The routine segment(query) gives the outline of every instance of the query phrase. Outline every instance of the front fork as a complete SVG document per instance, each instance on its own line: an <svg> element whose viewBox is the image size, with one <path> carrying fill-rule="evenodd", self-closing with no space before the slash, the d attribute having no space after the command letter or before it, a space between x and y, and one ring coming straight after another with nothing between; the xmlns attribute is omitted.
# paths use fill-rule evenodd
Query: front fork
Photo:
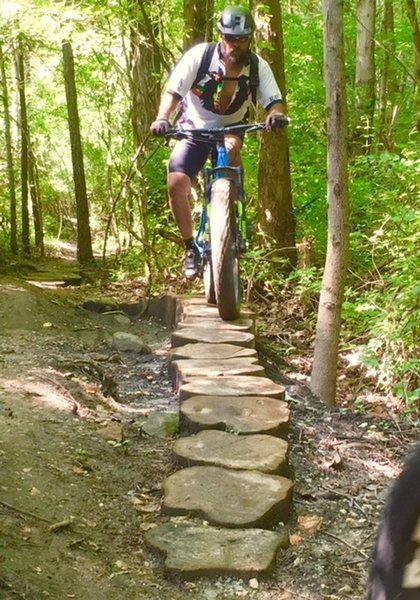
<svg viewBox="0 0 420 600"><path fill-rule="evenodd" d="M214 180L221 177L227 177L233 180L236 185L238 228L239 238L238 240L239 250L242 255L247 249L247 239L248 233L246 219L246 212L243 177L244 173L242 167L230 167L219 166L212 168L203 168L204 184L204 190L202 208L199 224L195 240L197 246L204 261L210 259L211 250L210 245L209 222L211 207L211 187Z"/></svg>

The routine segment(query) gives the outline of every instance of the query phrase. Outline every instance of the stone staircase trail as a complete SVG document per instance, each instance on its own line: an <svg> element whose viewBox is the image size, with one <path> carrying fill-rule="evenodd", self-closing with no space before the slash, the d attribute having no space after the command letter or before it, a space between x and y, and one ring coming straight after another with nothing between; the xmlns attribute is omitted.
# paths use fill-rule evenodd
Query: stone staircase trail
<svg viewBox="0 0 420 600"><path fill-rule="evenodd" d="M166 571L186 578L214 575L254 576L273 569L279 549L288 546L288 537L284 524L288 517L292 499L293 482L289 479L287 435L290 417L284 388L266 377L255 350L255 317L244 308L238 321L227 322L221 321L216 307L208 305L202 298L178 299L176 330L172 333L169 370L173 385L178 394L181 436L173 444L174 463L180 468L164 481L162 512L171 518L147 533L146 540L155 549L164 554Z"/></svg>

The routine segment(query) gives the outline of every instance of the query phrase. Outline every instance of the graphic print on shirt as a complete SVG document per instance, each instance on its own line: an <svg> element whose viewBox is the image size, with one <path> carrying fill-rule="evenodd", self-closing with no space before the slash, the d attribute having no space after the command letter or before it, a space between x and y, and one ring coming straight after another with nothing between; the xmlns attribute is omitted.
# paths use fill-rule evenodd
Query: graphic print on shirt
<svg viewBox="0 0 420 600"><path fill-rule="evenodd" d="M224 82L222 76L216 73L210 73L211 77L206 81L199 82L191 91L195 96L199 98L201 104L204 109L215 114L220 114L220 100ZM223 113L224 115L232 114L239 110L247 100L250 93L249 86L249 77L245 75L239 75L237 82L237 88L229 105Z"/></svg>

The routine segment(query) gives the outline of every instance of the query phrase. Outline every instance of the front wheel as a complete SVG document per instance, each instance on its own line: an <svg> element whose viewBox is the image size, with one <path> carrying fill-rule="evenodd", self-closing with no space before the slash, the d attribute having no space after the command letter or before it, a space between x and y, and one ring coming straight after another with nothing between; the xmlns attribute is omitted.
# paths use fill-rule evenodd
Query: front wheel
<svg viewBox="0 0 420 600"><path fill-rule="evenodd" d="M204 261L203 275L205 295L207 303L212 304L216 304L216 298L214 284L213 270L211 258L209 256L205 256Z"/></svg>
<svg viewBox="0 0 420 600"><path fill-rule="evenodd" d="M210 217L211 258L215 296L220 316L224 320L229 321L239 318L240 312L240 287L239 264L239 251L237 243L237 225L235 200L236 194L235 184L231 179L221 178L213 182L211 192Z"/></svg>

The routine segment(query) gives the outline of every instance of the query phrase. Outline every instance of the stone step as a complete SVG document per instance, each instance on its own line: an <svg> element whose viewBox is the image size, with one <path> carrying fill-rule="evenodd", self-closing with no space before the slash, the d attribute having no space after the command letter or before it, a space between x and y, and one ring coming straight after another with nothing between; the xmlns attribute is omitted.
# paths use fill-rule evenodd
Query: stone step
<svg viewBox="0 0 420 600"><path fill-rule="evenodd" d="M214 344L225 343L229 343L244 347L253 348L255 345L255 340L254 335L248 332L229 330L217 330L211 327L187 327L185 328L176 330L172 333L171 342L172 347L176 347L191 343L200 342L204 342Z"/></svg>
<svg viewBox="0 0 420 600"><path fill-rule="evenodd" d="M287 519L290 508L293 484L289 479L276 475L270 475L256 471L241 471L209 466L197 466L179 470L167 478L163 485L164 495L162 509L168 515L188 515L206 519L212 524L231 528L269 527Z"/></svg>
<svg viewBox="0 0 420 600"><path fill-rule="evenodd" d="M280 475L288 475L288 443L284 440L268 435L259 435L239 436L234 434L216 430L206 430L195 435L177 439L174 444L173 451L176 460L181 466L188 467L196 465L205 465L218 466L230 469L241 470L251 470Z"/></svg>
<svg viewBox="0 0 420 600"><path fill-rule="evenodd" d="M217 359L226 359L248 357L254 357L257 362L257 353L255 349L242 347L233 344L223 343L217 344L196 342L198 343L188 343L178 347L172 348L169 352L169 361L185 358L204 359L208 360Z"/></svg>
<svg viewBox="0 0 420 600"><path fill-rule="evenodd" d="M223 330L244 331L251 333L255 333L255 324L253 320L242 318L231 321L223 321L219 318L207 318L194 316L188 316L178 323L177 329L194 328L196 327L210 329L219 331Z"/></svg>
<svg viewBox="0 0 420 600"><path fill-rule="evenodd" d="M203 395L208 396L232 396L236 397L245 396L262 396L276 398L284 400L285 396L285 388L265 377L248 376L244 375L243 376L229 377L216 377L196 378L187 383L182 385L179 389L179 400L182 402L190 397Z"/></svg>
<svg viewBox="0 0 420 600"><path fill-rule="evenodd" d="M244 375L263 376L265 373L263 366L257 364L257 357L246 357L235 359L215 359L211 360L207 359L187 359L172 361L169 366L169 374L175 389L180 388L178 387L196 377L243 376Z"/></svg>
<svg viewBox="0 0 420 600"><path fill-rule="evenodd" d="M237 434L250 434L263 433L285 438L288 432L290 419L290 410L286 402L277 399L254 396L231 397L227 396L195 396L184 401L180 407L180 423L181 431L194 433L204 429L214 429L231 431Z"/></svg>
<svg viewBox="0 0 420 600"><path fill-rule="evenodd" d="M278 549L288 547L288 535L284 527L278 533L261 529L247 529L237 530L195 526L190 524L179 524L168 522L149 531L145 536L148 544L165 555L165 569L170 574L179 575L185 578L193 578L199 576L220 576L233 575L243 577L248 577L269 572L274 566Z"/></svg>
<svg viewBox="0 0 420 600"><path fill-rule="evenodd" d="M214 305L210 305L202 298L184 298L182 299L178 299L177 304L177 319L180 321L189 316L204 317L209 318L220 319L218 308ZM255 313L251 310L243 306L241 308L241 317L246 318L255 319Z"/></svg>

